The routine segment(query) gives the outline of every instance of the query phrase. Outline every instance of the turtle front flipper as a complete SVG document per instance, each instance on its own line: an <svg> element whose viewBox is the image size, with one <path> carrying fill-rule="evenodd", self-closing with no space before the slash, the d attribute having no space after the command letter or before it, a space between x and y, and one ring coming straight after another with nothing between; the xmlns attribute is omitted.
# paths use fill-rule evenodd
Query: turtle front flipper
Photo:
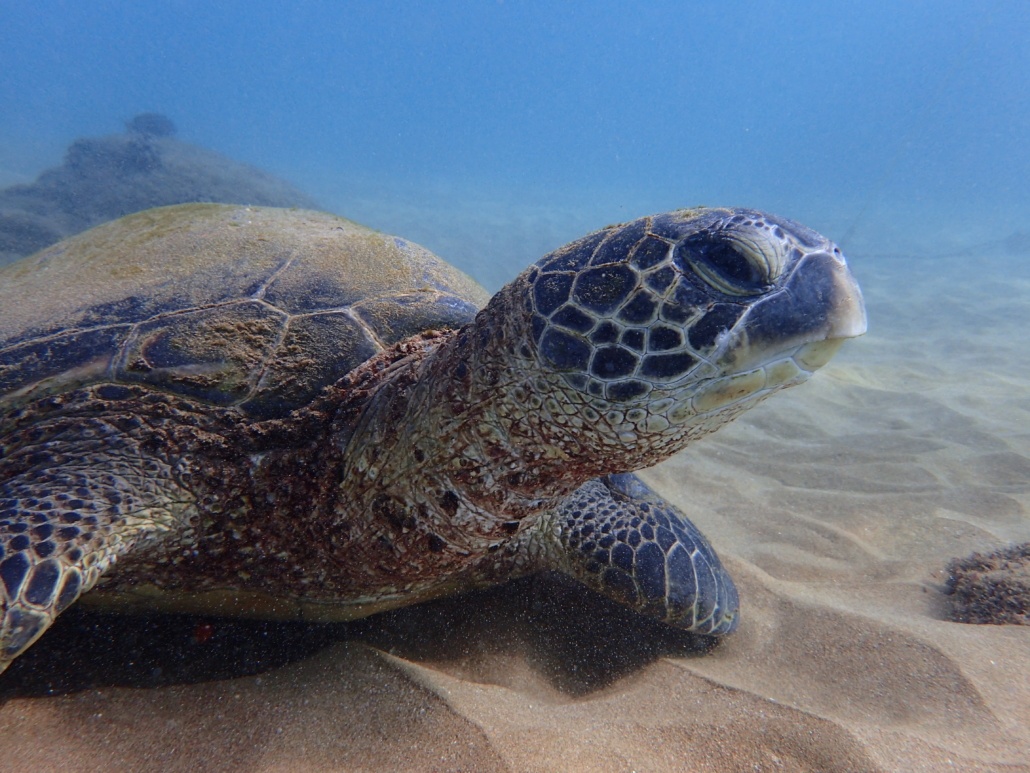
<svg viewBox="0 0 1030 773"><path fill-rule="evenodd" d="M185 503L162 464L142 460L115 438L86 437L76 442L49 442L30 444L0 454L0 672L25 650L51 625L57 616L93 585L122 555L183 533Z"/></svg>
<svg viewBox="0 0 1030 773"><path fill-rule="evenodd" d="M738 596L735 586L706 538L680 511L661 498L633 474L610 475L588 482L570 495L554 513L551 532L562 548L561 567L578 580L635 611L683 629L715 636L731 633L738 624Z"/></svg>

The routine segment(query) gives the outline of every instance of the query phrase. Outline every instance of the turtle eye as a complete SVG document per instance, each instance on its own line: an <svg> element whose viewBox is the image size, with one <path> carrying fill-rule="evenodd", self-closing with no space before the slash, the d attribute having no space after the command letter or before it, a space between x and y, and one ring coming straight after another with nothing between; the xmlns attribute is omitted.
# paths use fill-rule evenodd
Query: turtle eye
<svg viewBox="0 0 1030 773"><path fill-rule="evenodd" d="M779 241L769 239L764 232L724 228L696 233L684 240L677 249L677 260L689 265L698 276L714 289L727 295L740 296L753 296L767 291L782 271L784 251Z"/></svg>

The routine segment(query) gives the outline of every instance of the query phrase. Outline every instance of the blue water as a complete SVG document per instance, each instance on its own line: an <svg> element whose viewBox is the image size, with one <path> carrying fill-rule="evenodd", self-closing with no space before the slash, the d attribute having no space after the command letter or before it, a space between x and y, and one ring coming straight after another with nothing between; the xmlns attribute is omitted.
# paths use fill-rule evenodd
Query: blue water
<svg viewBox="0 0 1030 773"><path fill-rule="evenodd" d="M652 211L700 203L746 205L777 211L825 230L849 248L875 252L952 251L1018 230L1030 202L1030 7L1021 1L982 3L953 0L896 3L752 2L686 3L410 2L80 2L5 0L0 9L0 165L6 181L30 180L42 169L56 164L74 137L121 131L123 121L142 110L166 112L180 126L180 137L283 175L333 209L400 232L409 222L348 201L404 197L415 206L449 201L435 229L412 222L405 236L427 239L461 225L463 205L488 200L580 211L589 228ZM527 245L524 253L501 246L495 260L529 261L553 239L580 235L579 221Z"/></svg>
<svg viewBox="0 0 1030 773"><path fill-rule="evenodd" d="M272 2L268 0L0 0L0 188L34 179L80 137L119 133L131 117L150 110L171 116L184 140L284 176L330 210L425 244L494 289L549 249L613 221L695 204L759 207L802 221L840 242L866 291L871 333L838 354L839 377L820 374L808 414L800 402L720 447L664 474L686 501L714 504L717 545L776 580L783 598L746 601L761 610L728 671L770 670L752 686L727 681L736 702L751 689L775 700L739 709L763 744L805 721L845 716L860 737L918 753L952 734L1000 755L996 729L1026 726L1019 683L1030 667L1012 632L984 625L967 661L955 633L935 650L933 620L900 621L925 602L949 557L1028 538L1029 374L1025 350L1030 229L1030 0L938 0L645 2L465 1ZM407 748L411 727L437 729L403 704L414 688L383 685L387 669L358 648L304 664L296 694L284 680L207 682L194 690L96 691L33 705L11 701L0 721L0 749L38 745L49 765L52 747L129 769L158 769L197 750L209 768L226 747L254 769L265 753L327 745ZM667 721L637 720L632 711L665 694L653 676L598 694L597 711L645 685L618 733L595 722L586 700L566 714L547 714L550 693L529 696L511 737L545 747L524 720L528 711L587 723L569 734L569 756L626 742L625 767L650 736L663 754L677 743ZM469 616L468 641L439 625L423 638L432 661L436 636L455 652L456 671L499 652L498 685L522 681L520 644ZM784 747L784 760L808 743L817 761L852 742L830 722L818 735ZM571 674L579 663L558 635L533 668ZM679 691L685 716L715 694L716 678L698 694ZM876 618L879 595L911 605ZM615 643L610 669L620 677L631 672ZM781 589L812 580L802 605ZM116 654L131 666L148 662L128 645ZM440 732L447 753L466 736ZM844 615L848 588L863 602ZM405 629L416 642L423 633L411 617ZM833 604L808 603L825 589ZM1012 689L989 690L1015 674ZM481 688L474 668L461 676ZM897 741L907 727L918 743ZM403 715L404 733L388 730Z"/></svg>

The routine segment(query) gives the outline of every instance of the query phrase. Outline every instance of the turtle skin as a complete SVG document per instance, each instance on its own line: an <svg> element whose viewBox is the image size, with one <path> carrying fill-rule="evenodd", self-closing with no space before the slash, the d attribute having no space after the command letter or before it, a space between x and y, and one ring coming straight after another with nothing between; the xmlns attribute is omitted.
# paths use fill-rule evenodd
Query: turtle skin
<svg viewBox="0 0 1030 773"><path fill-rule="evenodd" d="M549 568L562 570L634 610L688 630L721 636L737 628L737 591L711 546L690 520L630 473L659 462L775 392L801 382L866 325L861 294L837 246L797 223L750 210L686 209L605 228L546 256L490 299L471 279L417 245L324 213L198 204L150 210L98 227L0 271L0 669L27 648L78 597L120 608L315 620L349 619Z"/></svg>

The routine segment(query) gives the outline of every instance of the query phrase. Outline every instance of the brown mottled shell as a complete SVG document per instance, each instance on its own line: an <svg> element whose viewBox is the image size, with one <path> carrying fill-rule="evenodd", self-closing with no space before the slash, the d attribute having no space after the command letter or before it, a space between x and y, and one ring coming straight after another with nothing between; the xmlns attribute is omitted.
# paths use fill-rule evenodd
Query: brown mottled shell
<svg viewBox="0 0 1030 773"><path fill-rule="evenodd" d="M319 391L391 344L427 329L459 327L469 321L489 297L474 281L418 245L365 228L342 218L320 212L207 204L191 204L147 210L100 226L0 270L0 411L19 401L91 383L142 384L219 406L236 406L256 419L280 416L310 400Z"/></svg>

